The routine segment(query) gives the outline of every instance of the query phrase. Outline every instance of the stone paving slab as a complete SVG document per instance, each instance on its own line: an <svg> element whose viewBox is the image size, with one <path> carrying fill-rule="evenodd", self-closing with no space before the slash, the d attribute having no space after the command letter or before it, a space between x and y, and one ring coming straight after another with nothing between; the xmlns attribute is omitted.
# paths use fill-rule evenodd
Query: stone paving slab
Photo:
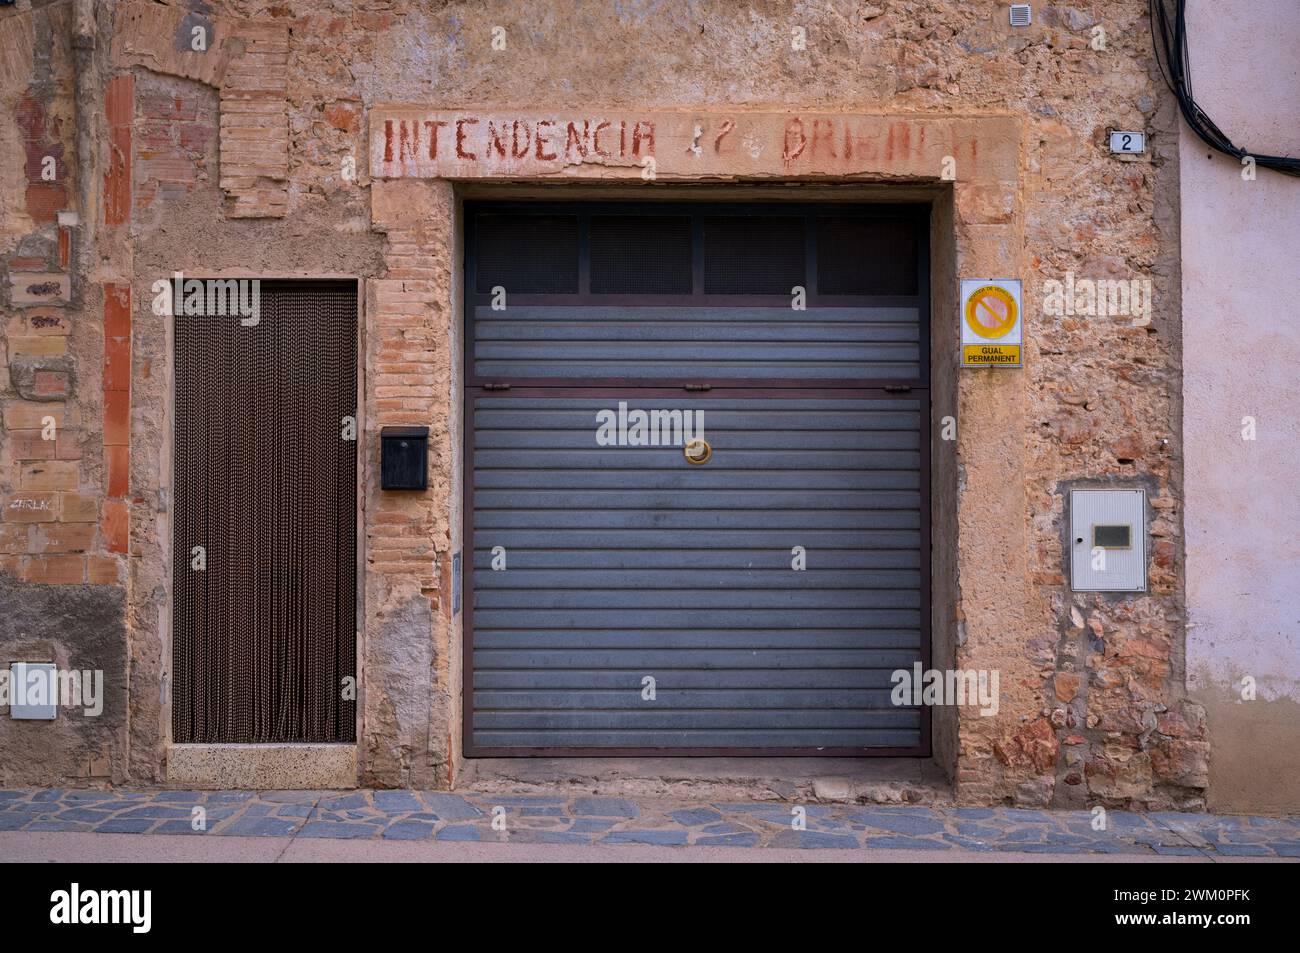
<svg viewBox="0 0 1300 953"><path fill-rule="evenodd" d="M1050 854L1300 858L1300 816L1277 817L1108 811L1105 830L1095 830L1092 812L1056 812L1003 808L957 808L779 802L721 803L642 800L596 796L516 795L399 791L96 791L45 789L0 790L0 831L215 835L305 839L494 842L579 845L587 844L862 850L993 851Z"/></svg>

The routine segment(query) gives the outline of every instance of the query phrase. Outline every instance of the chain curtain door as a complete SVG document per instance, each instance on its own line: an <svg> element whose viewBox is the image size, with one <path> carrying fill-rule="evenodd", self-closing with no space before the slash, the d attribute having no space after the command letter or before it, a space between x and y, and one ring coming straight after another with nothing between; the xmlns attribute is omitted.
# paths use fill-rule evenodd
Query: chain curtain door
<svg viewBox="0 0 1300 953"><path fill-rule="evenodd" d="M261 282L257 323L239 315L177 314L175 321L175 408L173 606L173 739L180 743L349 742L355 740L357 297L354 283Z"/></svg>

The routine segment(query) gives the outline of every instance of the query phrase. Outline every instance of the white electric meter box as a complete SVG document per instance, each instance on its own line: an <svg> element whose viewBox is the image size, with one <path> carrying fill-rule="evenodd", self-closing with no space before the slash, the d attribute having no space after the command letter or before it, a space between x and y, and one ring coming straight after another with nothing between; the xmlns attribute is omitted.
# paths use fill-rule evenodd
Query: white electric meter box
<svg viewBox="0 0 1300 953"><path fill-rule="evenodd" d="M37 720L54 720L56 716L58 681L56 667L53 663L35 663L13 662L10 667L10 717L14 719Z"/></svg>
<svg viewBox="0 0 1300 953"><path fill-rule="evenodd" d="M1070 523L1071 587L1073 591L1118 592L1146 592L1146 495L1144 489L1110 489L1075 489L1070 492Z"/></svg>

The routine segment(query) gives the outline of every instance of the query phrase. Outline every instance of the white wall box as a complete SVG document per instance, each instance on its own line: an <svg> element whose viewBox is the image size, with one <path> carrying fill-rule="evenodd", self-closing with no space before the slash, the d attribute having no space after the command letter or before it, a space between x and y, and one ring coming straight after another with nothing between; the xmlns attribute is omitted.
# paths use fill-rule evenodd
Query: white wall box
<svg viewBox="0 0 1300 953"><path fill-rule="evenodd" d="M10 706L10 717L19 720L54 720L56 716L58 681L55 663L36 663L12 662L10 668L10 696L13 701Z"/></svg>
<svg viewBox="0 0 1300 953"><path fill-rule="evenodd" d="M1071 588L1075 591L1146 592L1146 495L1144 489L1118 488L1114 489L1075 489L1070 492L1070 526Z"/></svg>

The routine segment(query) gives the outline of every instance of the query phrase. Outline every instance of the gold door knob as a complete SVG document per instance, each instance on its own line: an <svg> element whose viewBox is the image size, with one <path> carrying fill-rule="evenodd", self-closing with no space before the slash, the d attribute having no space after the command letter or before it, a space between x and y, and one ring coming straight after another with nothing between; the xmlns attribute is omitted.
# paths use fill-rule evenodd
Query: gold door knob
<svg viewBox="0 0 1300 953"><path fill-rule="evenodd" d="M711 457L711 447L707 441L699 438L688 441L684 446L683 451L687 462L693 465L701 465L707 462Z"/></svg>

